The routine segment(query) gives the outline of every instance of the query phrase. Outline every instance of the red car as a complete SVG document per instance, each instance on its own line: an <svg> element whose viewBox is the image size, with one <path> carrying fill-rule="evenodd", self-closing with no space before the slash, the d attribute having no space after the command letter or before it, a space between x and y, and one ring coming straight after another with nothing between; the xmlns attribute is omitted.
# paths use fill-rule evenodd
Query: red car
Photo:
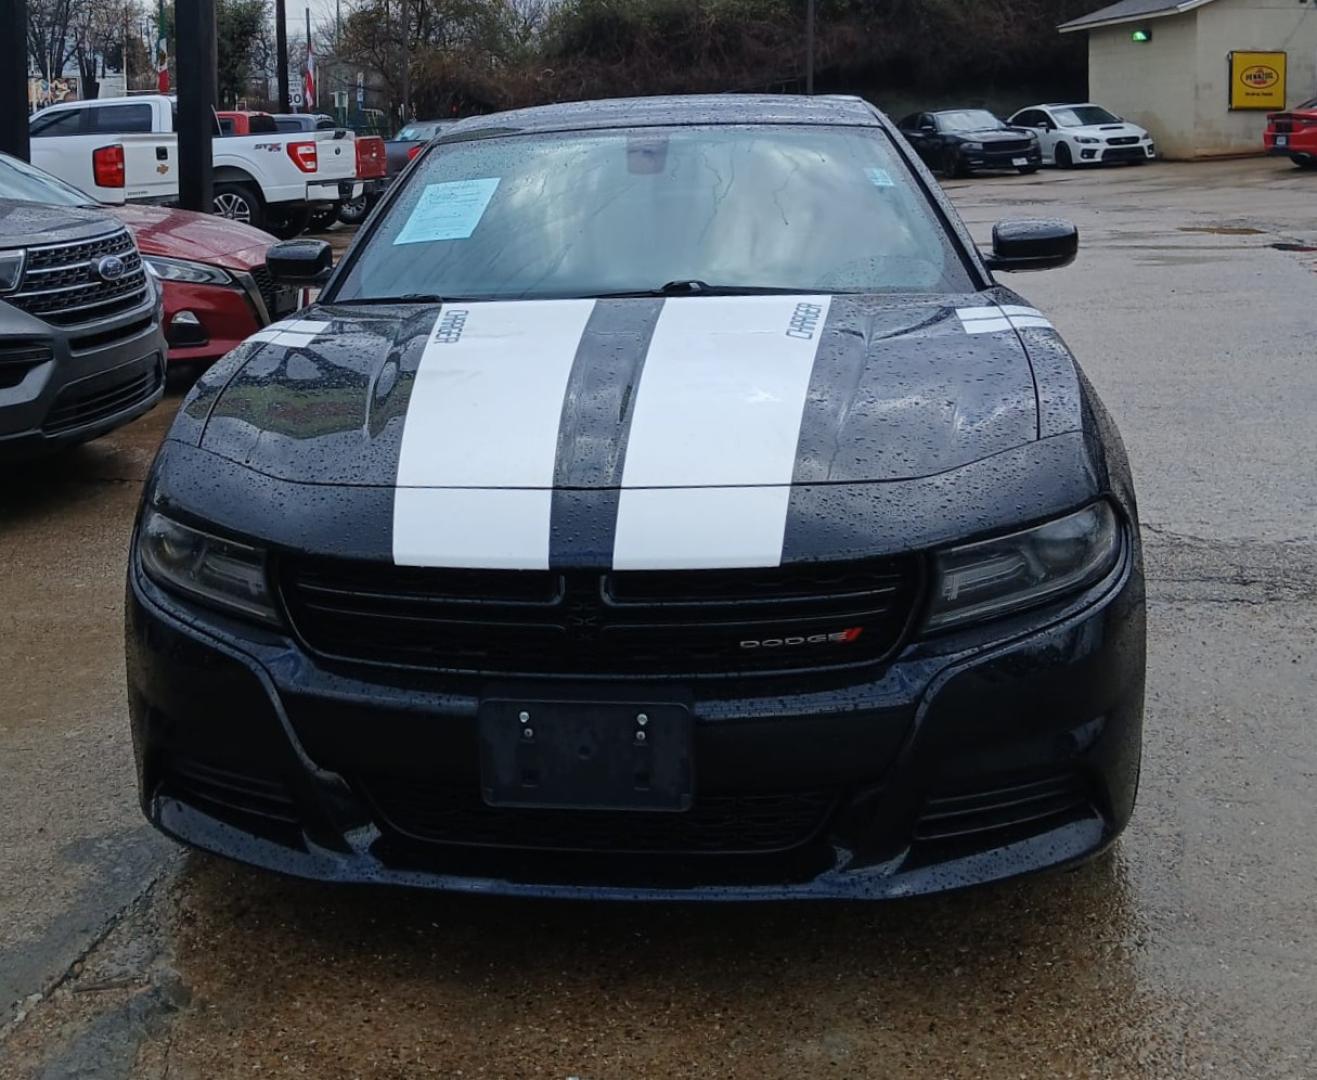
<svg viewBox="0 0 1317 1080"><path fill-rule="evenodd" d="M1313 99L1298 106L1290 111L1268 115L1268 127L1264 136L1264 144L1271 154L1286 155L1300 168L1317 168L1317 99Z"/></svg>
<svg viewBox="0 0 1317 1080"><path fill-rule="evenodd" d="M226 219L174 209L146 206L103 207L74 187L18 159L0 153L0 197L64 206L95 206L121 219L135 234L144 261L161 282L164 299L164 315L170 360L208 362L219 358L251 334L302 305L303 291L275 286L265 266L267 250L277 239L260 230Z"/></svg>
<svg viewBox="0 0 1317 1080"><path fill-rule="evenodd" d="M144 262L163 284L165 328L170 361L215 361L257 330L301 307L301 290L275 286L266 268L266 253L276 238L259 230L228 219L162 207L126 205L106 208L134 231Z"/></svg>

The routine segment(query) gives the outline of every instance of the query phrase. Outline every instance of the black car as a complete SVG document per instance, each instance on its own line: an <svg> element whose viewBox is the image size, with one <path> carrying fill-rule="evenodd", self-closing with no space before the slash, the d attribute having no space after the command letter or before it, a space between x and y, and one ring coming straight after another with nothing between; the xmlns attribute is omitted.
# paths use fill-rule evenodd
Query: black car
<svg viewBox="0 0 1317 1080"><path fill-rule="evenodd" d="M437 120L421 121L417 120L407 123L392 140L386 140L387 166L387 174L390 181L396 178L425 145L445 130L452 127L456 122L452 120Z"/></svg>
<svg viewBox="0 0 1317 1080"><path fill-rule="evenodd" d="M990 255L979 254L940 190L884 116L859 99L714 96L557 105L465 121L425 150L325 283L331 254L319 240L277 245L269 262L285 282L324 283L317 305L259 333L204 375L180 410L146 482L128 573L128 684L143 810L166 833L195 846L303 877L497 893L618 898L878 898L933 892L1080 861L1106 849L1131 817L1139 771L1144 687L1144 592L1136 501L1123 446L1107 413L1049 320L991 275L1069 263L1078 237L1065 222L1001 224Z"/></svg>
<svg viewBox="0 0 1317 1080"><path fill-rule="evenodd" d="M913 114L903 119L899 125L901 132L928 166L950 177L963 177L977 169L1013 169L1023 174L1035 173L1041 165L1041 150L1036 134L1026 129L1009 127L989 111L981 109L957 109Z"/></svg>

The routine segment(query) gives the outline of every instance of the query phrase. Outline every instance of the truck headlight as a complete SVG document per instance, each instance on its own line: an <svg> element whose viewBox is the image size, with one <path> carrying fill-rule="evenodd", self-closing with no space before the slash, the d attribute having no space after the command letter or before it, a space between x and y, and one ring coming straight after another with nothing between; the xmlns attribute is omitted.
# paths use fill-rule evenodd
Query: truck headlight
<svg viewBox="0 0 1317 1080"><path fill-rule="evenodd" d="M219 267L183 260L152 255L141 257L148 271L159 279L194 284L210 284L224 286L234 284L234 280L228 272Z"/></svg>
<svg viewBox="0 0 1317 1080"><path fill-rule="evenodd" d="M1113 508L1105 501L1031 529L981 542L946 549L936 554L933 597L926 627L935 630L994 618L1048 601L1064 593L1077 591L1102 579L1115 567L1122 549L1122 531Z"/></svg>
<svg viewBox="0 0 1317 1080"><path fill-rule="evenodd" d="M182 524L154 510L148 510L143 518L138 537L138 552L144 572L162 588L185 595L202 603L269 624L279 625L280 621L268 584L265 553L259 549L215 536Z"/></svg>

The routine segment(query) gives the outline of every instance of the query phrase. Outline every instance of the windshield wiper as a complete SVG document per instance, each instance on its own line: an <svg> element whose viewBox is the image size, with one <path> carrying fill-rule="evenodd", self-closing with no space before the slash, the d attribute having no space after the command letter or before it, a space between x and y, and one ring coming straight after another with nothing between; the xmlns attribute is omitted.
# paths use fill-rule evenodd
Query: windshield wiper
<svg viewBox="0 0 1317 1080"><path fill-rule="evenodd" d="M791 287L715 285L696 279L671 281L655 289L593 294L593 298L600 299L642 297L766 295L793 294L817 291Z"/></svg>

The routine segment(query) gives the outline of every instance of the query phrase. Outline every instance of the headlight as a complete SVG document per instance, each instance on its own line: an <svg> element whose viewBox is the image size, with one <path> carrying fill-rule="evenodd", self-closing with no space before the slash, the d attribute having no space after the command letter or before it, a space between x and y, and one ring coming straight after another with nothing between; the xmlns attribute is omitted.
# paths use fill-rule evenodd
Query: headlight
<svg viewBox="0 0 1317 1080"><path fill-rule="evenodd" d="M210 535L179 523L154 510L145 513L139 533L138 550L143 568L149 577L163 588L184 594L209 605L275 625L280 622L267 582L264 552L256 548Z"/></svg>
<svg viewBox="0 0 1317 1080"><path fill-rule="evenodd" d="M0 294L15 291L21 282L27 253L24 249L12 249L0 252Z"/></svg>
<svg viewBox="0 0 1317 1080"><path fill-rule="evenodd" d="M983 144L980 142L967 142L962 145L964 150L972 152L979 152L983 150Z"/></svg>
<svg viewBox="0 0 1317 1080"><path fill-rule="evenodd" d="M1122 548L1122 531L1111 505L1101 501L1080 511L1029 530L994 539L944 550L936 555L933 598L927 623L928 629L939 629L992 618L1035 605L1095 583L1114 569Z"/></svg>
<svg viewBox="0 0 1317 1080"><path fill-rule="evenodd" d="M1094 137L1080 136L1076 136L1075 141L1080 144L1092 145L1100 143L1100 139Z"/></svg>
<svg viewBox="0 0 1317 1080"><path fill-rule="evenodd" d="M157 277L165 280L197 284L232 285L234 280L227 271L215 266L153 255L143 257L143 261L149 271Z"/></svg>

